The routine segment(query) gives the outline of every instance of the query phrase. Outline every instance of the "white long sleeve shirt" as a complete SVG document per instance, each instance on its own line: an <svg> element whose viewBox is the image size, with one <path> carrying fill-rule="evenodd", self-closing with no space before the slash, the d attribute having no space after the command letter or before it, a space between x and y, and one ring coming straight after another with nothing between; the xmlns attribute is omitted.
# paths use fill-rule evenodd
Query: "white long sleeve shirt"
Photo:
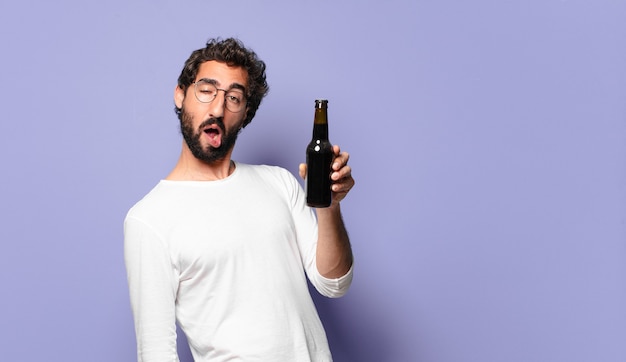
<svg viewBox="0 0 626 362"><path fill-rule="evenodd" d="M282 168L270 166L255 166L237 163L235 170L228 178L216 181L162 181L129 211L124 224L125 240L125 259L137 340L138 360L142 362L178 362L176 343L176 320L187 337L195 361L261 361L265 362L332 361L324 330L308 290L306 276L322 295L337 298L346 292L352 280L352 270L339 279L326 279L316 269L317 222L313 211L306 205L303 190L293 175Z"/></svg>

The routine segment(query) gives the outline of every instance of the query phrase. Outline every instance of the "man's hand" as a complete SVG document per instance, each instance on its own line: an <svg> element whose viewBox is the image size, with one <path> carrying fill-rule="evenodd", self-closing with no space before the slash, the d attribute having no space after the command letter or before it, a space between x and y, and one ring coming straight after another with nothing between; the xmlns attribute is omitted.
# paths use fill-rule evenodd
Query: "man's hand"
<svg viewBox="0 0 626 362"><path fill-rule="evenodd" d="M331 187L333 193L332 200L332 204L339 204L340 201L343 200L352 187L354 186L355 182L351 174L351 167L347 164L349 159L349 154L346 152L341 152L339 145L334 145L333 150L335 157L331 166L332 170L331 179L332 182ZM299 174L304 179L307 173L307 167L305 163L301 163L299 166Z"/></svg>

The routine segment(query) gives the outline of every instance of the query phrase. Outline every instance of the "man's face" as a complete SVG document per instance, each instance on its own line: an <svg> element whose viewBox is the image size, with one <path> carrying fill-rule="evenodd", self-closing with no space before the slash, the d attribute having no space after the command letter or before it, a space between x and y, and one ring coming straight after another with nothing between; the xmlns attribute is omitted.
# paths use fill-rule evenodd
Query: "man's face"
<svg viewBox="0 0 626 362"><path fill-rule="evenodd" d="M201 103L194 94L195 87L192 83L184 93L178 86L175 91L175 103L182 111L180 122L181 132L187 145L194 156L207 163L212 163L223 159L232 152L246 113L246 108L239 112L231 112L225 105L225 92L219 90L215 99L209 103ZM247 86L247 73L242 67L231 67L223 63L215 61L208 61L200 65L195 81L205 79L211 81L216 87L227 91L239 88L245 90Z"/></svg>

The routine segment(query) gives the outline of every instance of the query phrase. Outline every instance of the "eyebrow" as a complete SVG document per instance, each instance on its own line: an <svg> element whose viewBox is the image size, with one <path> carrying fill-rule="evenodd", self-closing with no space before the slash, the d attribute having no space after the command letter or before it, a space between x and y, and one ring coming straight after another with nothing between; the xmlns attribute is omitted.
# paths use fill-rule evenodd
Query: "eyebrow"
<svg viewBox="0 0 626 362"><path fill-rule="evenodd" d="M229 90L232 89L237 89L241 90L244 93L246 93L246 87L238 83L232 83L229 88Z"/></svg>
<svg viewBox="0 0 626 362"><path fill-rule="evenodd" d="M235 82L230 85L226 90L238 89L245 93L246 89L244 85ZM218 87L220 86L220 82L214 79L210 78L202 78L195 82L205 81Z"/></svg>

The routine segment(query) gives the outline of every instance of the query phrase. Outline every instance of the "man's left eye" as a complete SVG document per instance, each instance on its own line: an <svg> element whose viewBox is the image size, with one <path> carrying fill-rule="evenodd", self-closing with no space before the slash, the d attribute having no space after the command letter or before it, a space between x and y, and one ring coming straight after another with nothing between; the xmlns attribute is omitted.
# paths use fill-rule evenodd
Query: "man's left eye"
<svg viewBox="0 0 626 362"><path fill-rule="evenodd" d="M229 94L227 96L228 101L233 103L237 103L237 104L241 102L241 97L237 95Z"/></svg>

